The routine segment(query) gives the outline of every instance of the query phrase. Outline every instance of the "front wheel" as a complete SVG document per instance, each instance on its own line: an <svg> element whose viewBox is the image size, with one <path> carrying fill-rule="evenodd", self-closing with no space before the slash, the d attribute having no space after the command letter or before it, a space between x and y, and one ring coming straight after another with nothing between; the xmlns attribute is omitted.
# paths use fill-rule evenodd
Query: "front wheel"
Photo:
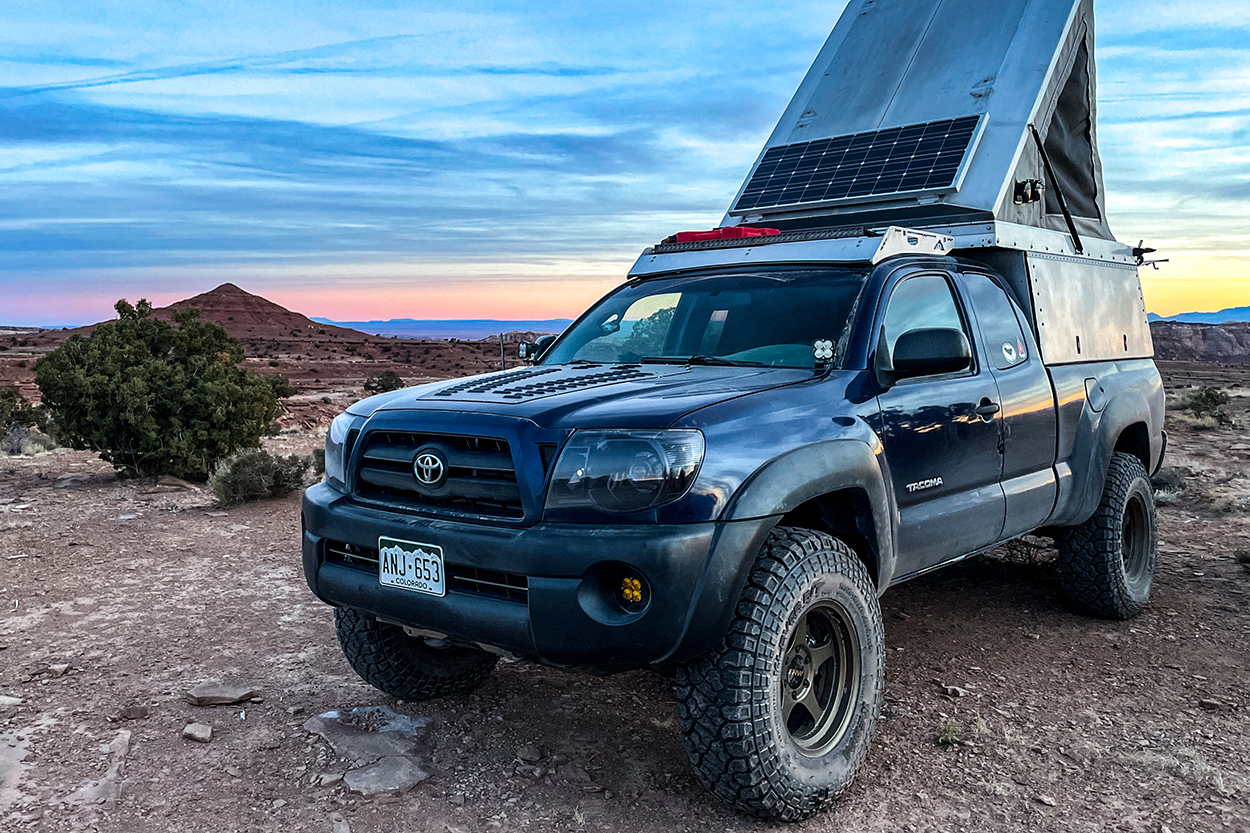
<svg viewBox="0 0 1250 833"><path fill-rule="evenodd" d="M1100 618L1126 620L1138 614L1148 602L1155 570L1157 551L1157 519L1152 487L1145 468L1139 459L1129 454L1114 453L1109 467L1100 504L1092 517L1079 526L1070 528L1057 538L1059 575L1068 602L1076 611Z"/></svg>
<svg viewBox="0 0 1250 833"><path fill-rule="evenodd" d="M723 645L678 670L676 690L681 725L688 754L698 777L713 793L740 810L770 821L800 821L820 811L850 783L866 756L883 693L884 635L877 595L863 563L846 544L826 534L807 530L779 528L772 533L756 562Z"/></svg>
<svg viewBox="0 0 1250 833"><path fill-rule="evenodd" d="M398 700L421 701L469 691L480 685L495 666L498 657L477 649L454 646L410 635L400 626L384 623L360 611L348 608L336 608L335 615L337 636L345 656L356 673L367 683Z"/></svg>

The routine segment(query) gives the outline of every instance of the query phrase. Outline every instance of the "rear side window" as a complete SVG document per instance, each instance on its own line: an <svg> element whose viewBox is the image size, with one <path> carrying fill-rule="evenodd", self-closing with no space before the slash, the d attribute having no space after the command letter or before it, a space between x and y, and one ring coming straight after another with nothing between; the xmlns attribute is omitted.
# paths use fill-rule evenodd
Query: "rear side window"
<svg viewBox="0 0 1250 833"><path fill-rule="evenodd" d="M997 370L1005 370L1023 363L1028 360L1028 348L1015 310L1004 290L993 280L981 274L965 273L964 279L974 306L990 361Z"/></svg>

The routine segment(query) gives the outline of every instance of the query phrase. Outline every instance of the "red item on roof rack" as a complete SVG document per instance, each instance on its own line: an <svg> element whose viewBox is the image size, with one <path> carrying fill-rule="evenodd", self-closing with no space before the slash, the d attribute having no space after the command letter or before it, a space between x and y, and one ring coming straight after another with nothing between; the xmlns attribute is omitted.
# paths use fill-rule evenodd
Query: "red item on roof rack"
<svg viewBox="0 0 1250 833"><path fill-rule="evenodd" d="M775 235L780 234L780 230L768 228L754 228L738 226L734 227L719 228L707 231L693 231L681 232L667 238L662 243L666 245L697 242L737 239Z"/></svg>

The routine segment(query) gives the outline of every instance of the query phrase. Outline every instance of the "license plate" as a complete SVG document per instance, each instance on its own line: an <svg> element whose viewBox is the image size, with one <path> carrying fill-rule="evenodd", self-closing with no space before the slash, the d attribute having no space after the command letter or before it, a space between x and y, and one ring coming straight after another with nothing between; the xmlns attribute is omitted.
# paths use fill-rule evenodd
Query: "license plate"
<svg viewBox="0 0 1250 833"><path fill-rule="evenodd" d="M446 590L443 551L441 547L431 544L403 541L384 537L379 539L379 578L381 584L426 594L445 596Z"/></svg>

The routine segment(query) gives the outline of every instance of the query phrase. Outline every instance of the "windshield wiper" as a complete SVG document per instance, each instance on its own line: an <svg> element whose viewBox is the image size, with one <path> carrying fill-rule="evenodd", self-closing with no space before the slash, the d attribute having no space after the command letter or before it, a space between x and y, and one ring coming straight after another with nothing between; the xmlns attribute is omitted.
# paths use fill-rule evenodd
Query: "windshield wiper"
<svg viewBox="0 0 1250 833"><path fill-rule="evenodd" d="M641 357L640 362L644 364L700 365L705 366L727 366L731 367L746 366L762 367L764 363L747 361L737 361L715 356L703 355L697 355L688 357Z"/></svg>

